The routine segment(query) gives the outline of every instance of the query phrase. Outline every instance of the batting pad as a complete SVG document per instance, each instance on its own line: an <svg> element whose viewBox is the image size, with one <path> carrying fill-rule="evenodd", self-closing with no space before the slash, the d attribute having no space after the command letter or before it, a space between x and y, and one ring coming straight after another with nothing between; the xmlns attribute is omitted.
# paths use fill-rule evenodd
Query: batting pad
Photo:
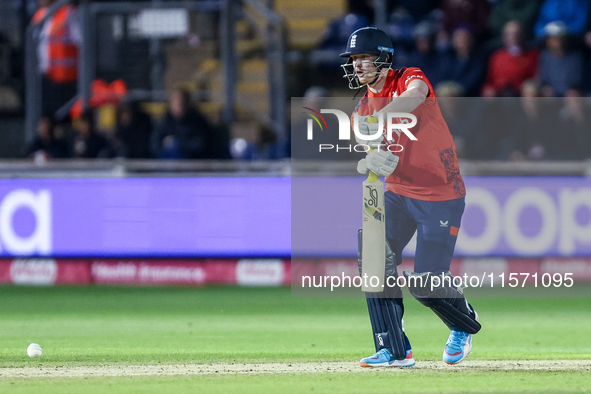
<svg viewBox="0 0 591 394"><path fill-rule="evenodd" d="M409 291L421 304L428 307L447 325L450 330L462 331L471 334L475 334L481 329L481 325L473 316L474 314L464 296L462 290L454 287L447 280L437 282L439 286L434 286L431 280L431 273L422 273L420 274L407 270L403 272L407 279L407 283ZM452 276L448 272L446 276Z"/></svg>
<svg viewBox="0 0 591 394"><path fill-rule="evenodd" d="M401 298L386 298L380 297L380 294L370 293L366 293L366 297L374 338L376 351L386 348L390 350L396 360L403 360L406 356L406 340L405 335L402 329L402 323L403 307Z"/></svg>
<svg viewBox="0 0 591 394"><path fill-rule="evenodd" d="M401 360L406 357L406 337L402 329L402 319L404 311L401 289L397 286L391 287L386 286L385 291L380 293L365 293L371 323L373 332L376 351L386 348L390 350L396 360ZM397 277L396 266L396 257L386 239L386 277ZM361 228L358 232L358 261L360 276L362 271L362 239L363 233Z"/></svg>

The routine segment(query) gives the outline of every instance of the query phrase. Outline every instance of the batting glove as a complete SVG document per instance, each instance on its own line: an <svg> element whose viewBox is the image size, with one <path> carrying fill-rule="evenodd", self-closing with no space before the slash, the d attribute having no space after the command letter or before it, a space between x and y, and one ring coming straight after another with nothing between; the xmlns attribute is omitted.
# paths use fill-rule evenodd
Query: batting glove
<svg viewBox="0 0 591 394"><path fill-rule="evenodd" d="M377 116L367 116L363 117L359 116L359 132L364 135L368 136L377 134L379 129L379 122ZM355 138L358 144L367 145L373 147L377 147L383 143L384 138L383 131L378 134L378 136L369 140L365 140L360 138L355 133Z"/></svg>
<svg viewBox="0 0 591 394"><path fill-rule="evenodd" d="M358 173L365 174L369 170L379 176L388 176L394 172L399 162L399 157L386 150L373 150L367 153L366 158L362 159L358 162L357 169Z"/></svg>

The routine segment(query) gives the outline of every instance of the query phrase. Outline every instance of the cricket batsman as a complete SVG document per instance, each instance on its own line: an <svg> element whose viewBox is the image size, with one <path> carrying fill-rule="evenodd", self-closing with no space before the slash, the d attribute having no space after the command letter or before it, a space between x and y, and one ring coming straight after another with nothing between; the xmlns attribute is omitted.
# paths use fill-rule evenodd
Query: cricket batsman
<svg viewBox="0 0 591 394"><path fill-rule="evenodd" d="M462 288L454 287L449 270L465 204L465 188L459 169L454 142L438 105L436 96L430 82L419 68L392 69L394 51L391 41L383 31L371 26L354 31L348 39L346 51L340 55L348 60L342 66L351 89L360 89L367 86L367 90L355 109L359 123L359 132L371 140L361 139L356 135L357 142L374 148L358 163L357 170L363 175L369 170L379 176L385 177L386 249L386 278L398 278L396 268L401 262L402 251L417 231L414 272L405 271L406 284L411 294L423 305L431 309L451 331L443 352L443 362L456 365L466 358L472 348L472 336L480 330L478 315L464 297ZM404 331L402 318L404 311L401 288L389 281L382 293L365 293L374 337L376 353L361 360L360 365L364 367L409 367L414 365L410 342ZM378 133L378 118L394 112L410 113L416 116L417 124L410 130L416 141L406 133L392 133L392 139L388 141L386 132ZM360 230L359 263L363 253Z"/></svg>

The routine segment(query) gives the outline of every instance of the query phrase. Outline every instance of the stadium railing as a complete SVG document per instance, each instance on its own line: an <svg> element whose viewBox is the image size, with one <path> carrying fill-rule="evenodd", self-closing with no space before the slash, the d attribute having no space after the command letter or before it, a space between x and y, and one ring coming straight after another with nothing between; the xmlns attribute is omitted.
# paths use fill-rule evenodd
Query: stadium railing
<svg viewBox="0 0 591 394"><path fill-rule="evenodd" d="M94 177L189 176L287 176L359 176L353 163L338 161L301 161L293 160L249 161L217 161L213 160L193 161L178 161L114 159L80 160L63 159L37 164L29 160L0 160L0 178L65 178ZM479 161L460 160L460 169L463 176L568 176L591 177L591 160L583 161L551 161L529 162Z"/></svg>
<svg viewBox="0 0 591 394"><path fill-rule="evenodd" d="M78 12L83 40L79 55L78 95L56 112L57 117L65 116L78 97L82 98L83 106L87 104L91 95L91 83L99 77L108 80L123 79L129 88L127 99L155 102L164 102L170 89L181 87L191 90L194 99L210 104L209 110L220 111L223 122L230 126L240 116L254 119L275 131L279 139L285 139L287 135L284 119L286 110L285 45L284 20L260 0L220 0L216 1L122 2L84 2L79 5ZM36 124L41 115L41 79L38 70L37 48L39 27L69 0L59 0L52 5L41 23L28 26L26 46L27 66L26 97L26 138L29 142L34 137Z"/></svg>

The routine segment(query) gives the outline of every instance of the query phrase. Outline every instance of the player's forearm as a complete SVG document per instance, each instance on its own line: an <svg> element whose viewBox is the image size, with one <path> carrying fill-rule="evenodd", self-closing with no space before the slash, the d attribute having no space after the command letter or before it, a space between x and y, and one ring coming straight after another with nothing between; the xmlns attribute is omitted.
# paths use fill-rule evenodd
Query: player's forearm
<svg viewBox="0 0 591 394"><path fill-rule="evenodd" d="M397 97L393 98L391 102L380 110L380 114L381 113L385 114L389 112L411 112L417 108L421 104L425 101L426 97L424 93L418 88L412 88L405 91Z"/></svg>

